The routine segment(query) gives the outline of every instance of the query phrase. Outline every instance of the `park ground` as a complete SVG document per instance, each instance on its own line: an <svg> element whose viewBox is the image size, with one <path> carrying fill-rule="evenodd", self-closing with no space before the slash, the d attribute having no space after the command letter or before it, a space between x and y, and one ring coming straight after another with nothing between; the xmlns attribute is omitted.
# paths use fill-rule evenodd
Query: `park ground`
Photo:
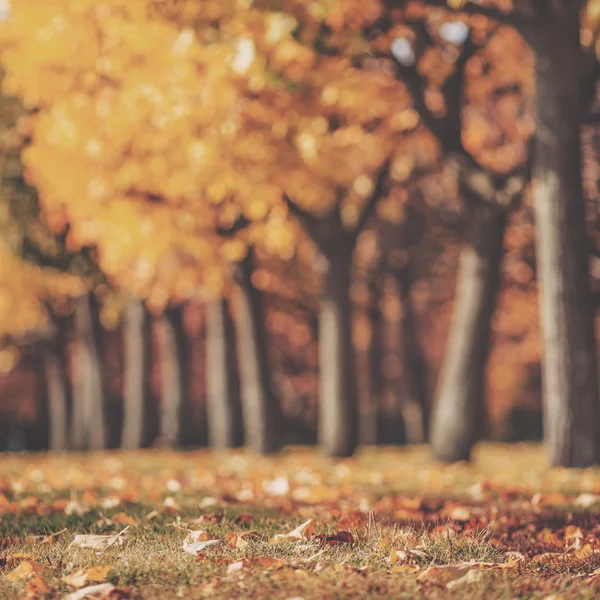
<svg viewBox="0 0 600 600"><path fill-rule="evenodd" d="M550 600L599 597L600 589L600 470L576 471L548 469L540 446L482 445L472 465L445 466L432 462L426 448L364 450L355 459L328 461L312 449L290 449L275 457L258 458L246 453L171 452L113 453L78 455L5 455L0 458L0 598L278 598L285 599L382 597L387 598L543 598Z"/></svg>

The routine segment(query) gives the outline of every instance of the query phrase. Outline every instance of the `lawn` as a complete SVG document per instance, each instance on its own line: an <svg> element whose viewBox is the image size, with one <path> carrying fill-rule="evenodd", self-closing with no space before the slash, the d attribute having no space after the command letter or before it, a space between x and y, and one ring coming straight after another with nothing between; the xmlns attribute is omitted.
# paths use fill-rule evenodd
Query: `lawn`
<svg viewBox="0 0 600 600"><path fill-rule="evenodd" d="M425 448L364 450L355 460L329 461L311 449L291 449L274 458L257 458L245 453L167 452L116 453L60 456L42 455L4 455L0 460L0 598L274 598L289 599L370 597L401 598L592 598L600 595L600 501L600 470L578 471L548 470L539 446L482 445L472 465L442 466L431 461Z"/></svg>

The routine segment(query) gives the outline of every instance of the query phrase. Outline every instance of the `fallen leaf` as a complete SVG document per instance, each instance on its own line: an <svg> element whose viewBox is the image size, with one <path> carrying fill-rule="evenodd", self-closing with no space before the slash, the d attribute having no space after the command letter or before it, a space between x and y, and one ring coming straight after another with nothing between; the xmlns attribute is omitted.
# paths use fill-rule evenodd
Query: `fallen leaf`
<svg viewBox="0 0 600 600"><path fill-rule="evenodd" d="M207 541L192 542L188 542L184 541L183 546L183 550L188 553L195 554L204 550L209 547L222 543L222 540L205 540Z"/></svg>
<svg viewBox="0 0 600 600"><path fill-rule="evenodd" d="M242 513L238 515L238 516L235 520L236 523L240 525L251 525L254 521L254 517L249 513Z"/></svg>
<svg viewBox="0 0 600 600"><path fill-rule="evenodd" d="M63 581L69 585L76 588L80 588L84 586L88 583L97 583L104 582L112 570L112 566L108 565L102 565L80 570L62 578Z"/></svg>
<svg viewBox="0 0 600 600"><path fill-rule="evenodd" d="M173 497L169 496L164 501L162 507L163 512L170 514L176 514L180 512L180 507L176 501Z"/></svg>
<svg viewBox="0 0 600 600"><path fill-rule="evenodd" d="M189 532L187 540L189 542L199 542L208 541L213 539L211 535L207 532L203 530L193 530Z"/></svg>
<svg viewBox="0 0 600 600"><path fill-rule="evenodd" d="M35 569L34 564L29 561L23 561L13 570L7 574L5 578L7 581L14 582L27 580L33 576Z"/></svg>
<svg viewBox="0 0 600 600"><path fill-rule="evenodd" d="M462 585L474 583L481 581L484 576L484 571L480 569L473 569L468 571L465 575L457 579L448 582L445 586L449 589Z"/></svg>
<svg viewBox="0 0 600 600"><path fill-rule="evenodd" d="M74 547L87 548L98 550L104 550L116 543L119 545L123 544L122 532L118 534L108 535L101 535L79 534L75 536L68 548Z"/></svg>
<svg viewBox="0 0 600 600"><path fill-rule="evenodd" d="M354 544L354 539L351 533L346 531L342 531L331 535L326 536L321 534L314 539L320 543L329 545L334 546L342 544Z"/></svg>
<svg viewBox="0 0 600 600"><path fill-rule="evenodd" d="M112 516L112 520L118 524L125 525L133 527L137 526L138 522L132 517L128 515L124 512L119 512Z"/></svg>
<svg viewBox="0 0 600 600"><path fill-rule="evenodd" d="M230 564L227 569L227 574L239 572L243 570L255 568L270 569L277 569L282 568L286 564L284 560L271 557L249 557L241 559Z"/></svg>
<svg viewBox="0 0 600 600"><path fill-rule="evenodd" d="M399 573L414 572L419 570L417 566L410 564L403 564L401 565L394 565L391 570L392 573Z"/></svg>
<svg viewBox="0 0 600 600"><path fill-rule="evenodd" d="M289 533L283 534L276 534L273 539L274 542L287 541L296 539L300 540L307 539L311 539L314 533L314 523L313 519L310 519L305 522Z"/></svg>
<svg viewBox="0 0 600 600"><path fill-rule="evenodd" d="M39 598L50 593L50 589L45 580L40 576L38 575L30 579L25 588L27 595L32 598Z"/></svg>
<svg viewBox="0 0 600 600"><path fill-rule="evenodd" d="M255 531L251 531L247 532L243 532L233 533L227 534L225 538L229 546L235 548L242 548L248 546L250 543L250 541L260 539L260 535Z"/></svg>
<svg viewBox="0 0 600 600"><path fill-rule="evenodd" d="M64 600L81 600L92 596L95 598L108 598L116 588L111 583L103 583L82 588L64 597Z"/></svg>
<svg viewBox="0 0 600 600"><path fill-rule="evenodd" d="M399 562L405 562L409 560L409 555L405 551L392 549L390 553L389 560L390 564L393 565Z"/></svg>
<svg viewBox="0 0 600 600"><path fill-rule="evenodd" d="M418 576L417 581L433 583L439 585L446 586L451 581L457 580L464 577L468 573L473 570L488 570L500 568L499 563L478 562L475 561L471 562L465 562L448 565L432 565ZM477 577L473 574L472 578Z"/></svg>

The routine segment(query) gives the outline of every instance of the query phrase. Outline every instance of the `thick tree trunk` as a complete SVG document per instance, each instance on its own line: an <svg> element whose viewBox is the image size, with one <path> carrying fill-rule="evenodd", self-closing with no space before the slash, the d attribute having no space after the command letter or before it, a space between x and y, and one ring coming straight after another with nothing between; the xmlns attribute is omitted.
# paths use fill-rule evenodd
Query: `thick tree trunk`
<svg viewBox="0 0 600 600"><path fill-rule="evenodd" d="M417 338L415 319L411 296L412 278L409 264L396 274L396 278L401 298L403 311L401 322L401 350L406 397L403 406L403 413L406 441L413 444L427 442L429 435L429 395L427 383L427 369L424 357Z"/></svg>
<svg viewBox="0 0 600 600"><path fill-rule="evenodd" d="M207 412L209 445L213 448L220 449L233 448L241 446L243 442L243 435L239 381L235 367L234 330L227 300L225 298L207 304L206 311Z"/></svg>
<svg viewBox="0 0 600 600"><path fill-rule="evenodd" d="M500 282L506 214L491 207L480 204L475 207L470 239L461 254L454 313L439 381L431 428L431 444L436 458L450 462L470 459L472 448L483 426L485 370L488 358L491 334L491 321L496 305L496 299Z"/></svg>
<svg viewBox="0 0 600 600"><path fill-rule="evenodd" d="M536 103L537 131L534 158L533 189L537 239L536 244L540 299L541 324L544 344L543 357L544 427L551 465L556 466L583 467L597 463L600 458L600 430L596 348L594 333L594 311L591 289L581 170L580 123L582 102L580 66L584 63L579 40L579 14L575 7L566 7L562 2L560 11L554 4L541 15L528 36L536 55L537 98Z"/></svg>
<svg viewBox="0 0 600 600"><path fill-rule="evenodd" d="M102 449L106 447L106 416L105 395L99 336L98 310L96 301L91 293L75 300L75 324L77 344L72 430L72 443L74 448L79 450Z"/></svg>
<svg viewBox="0 0 600 600"><path fill-rule="evenodd" d="M181 309L177 308L168 308L162 316L159 329L160 337L160 354L162 383L159 426L159 436L161 445L168 447L176 447L182 443L182 423L186 414L187 396L187 379L186 375L187 343L183 323Z"/></svg>
<svg viewBox="0 0 600 600"><path fill-rule="evenodd" d="M67 369L67 362L65 354L66 340L65 330L62 319L54 319L54 334L52 338L42 345L42 355L46 385L49 425L49 450L54 451L65 451L70 447L69 437L70 407L70 392Z"/></svg>
<svg viewBox="0 0 600 600"><path fill-rule="evenodd" d="M359 412L352 335L352 313L350 296L352 253L352 249L341 245L325 257L327 265L324 275L323 295L321 303L319 326L319 358L320 374L319 425L319 442L328 456L341 457L351 456L355 452L358 442Z"/></svg>
<svg viewBox="0 0 600 600"><path fill-rule="evenodd" d="M145 425L147 421L148 387L149 376L148 369L149 330L148 323L148 314L142 301L131 300L127 305L125 314L124 333L125 360L124 371L124 390L123 427L121 441L121 448L126 449L138 449L147 445L149 441Z"/></svg>
<svg viewBox="0 0 600 600"><path fill-rule="evenodd" d="M274 386L269 365L262 293L255 288L251 280L253 269L253 257L250 252L245 260L238 265L238 274L239 294L237 298L237 341L241 386L241 395L246 445L259 454L275 453L279 448L280 408L274 392Z"/></svg>

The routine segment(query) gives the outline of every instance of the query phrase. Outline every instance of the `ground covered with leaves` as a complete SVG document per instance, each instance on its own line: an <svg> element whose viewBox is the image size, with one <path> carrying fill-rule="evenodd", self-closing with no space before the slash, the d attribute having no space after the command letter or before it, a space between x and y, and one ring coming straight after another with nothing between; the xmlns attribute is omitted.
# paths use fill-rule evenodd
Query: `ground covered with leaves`
<svg viewBox="0 0 600 600"><path fill-rule="evenodd" d="M487 445L481 448L473 465L442 466L431 461L425 448L366 450L353 460L329 461L313 450L294 449L272 458L257 458L241 452L223 454L159 452L94 454L83 456L20 455L0 457L0 597L61 598L276 598L289 599L366 597L439 598L593 598L600 593L600 470L577 471L548 470L540 447Z"/></svg>

